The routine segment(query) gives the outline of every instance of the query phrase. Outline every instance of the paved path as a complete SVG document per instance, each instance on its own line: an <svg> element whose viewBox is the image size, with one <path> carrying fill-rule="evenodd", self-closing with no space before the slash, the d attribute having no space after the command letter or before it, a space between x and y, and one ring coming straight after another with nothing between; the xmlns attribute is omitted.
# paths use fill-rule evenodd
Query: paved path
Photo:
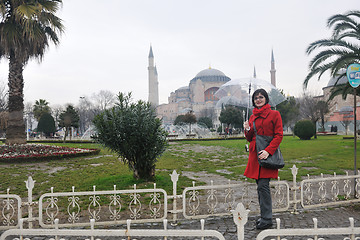
<svg viewBox="0 0 360 240"><path fill-rule="evenodd" d="M360 205L352 205L347 207L340 207L324 209L301 211L297 214L293 214L289 212L281 213L275 213L273 222L274 224L273 228L276 228L275 218L280 218L281 222L281 228L314 228L313 218L318 218L318 228L341 227L350 227L349 217L353 217L355 221L355 227L360 227ZM237 238L236 226L231 216L227 217L219 217L205 220L205 229L216 230L222 233L227 240L236 240ZM255 230L255 216L249 216L249 220L245 226L245 239L254 240L261 230ZM169 224L168 229L199 229L201 228L199 220L181 220L178 225L174 227ZM146 224L146 228L162 228L162 224L158 223L154 223L150 224ZM338 235L335 237L325 237L325 239L340 239ZM307 237L299 238L290 238L285 239L308 239ZM144 225L136 227L144 228Z"/></svg>
<svg viewBox="0 0 360 240"><path fill-rule="evenodd" d="M281 213L275 213L273 222L274 224L273 228L276 228L275 218L279 218L281 221L280 225L281 229L308 228L314 228L313 218L317 218L318 222L318 228L345 227L350 227L349 217L353 217L355 221L355 227L360 227L360 204L356 205L349 205L345 207L338 207L334 208L310 210L306 211L302 210L297 214L293 214L289 212ZM237 240L237 228L231 215L226 217L222 217L210 218L205 221L205 229L210 230L216 230L223 234L226 240ZM254 240L261 231L255 229L255 216L249 216L248 222L245 226L245 240ZM172 226L169 221L167 228L170 229L201 229L200 220L180 220L177 226ZM131 229L163 229L163 223L147 223L145 224L132 224ZM287 240L296 240L300 239L304 240L313 239L313 235L308 237L286 237ZM344 237L337 236L333 237L328 237L324 236L324 239L329 240L333 240L344 239ZM115 229L126 229L126 225L113 227ZM45 240L45 237L35 237L34 240ZM114 240L113 236L100 239L109 240ZM158 238L137 238L135 239L160 239ZM76 240L79 238L70 238ZM119 240L124 238L115 238ZM183 238L175 238L179 240Z"/></svg>

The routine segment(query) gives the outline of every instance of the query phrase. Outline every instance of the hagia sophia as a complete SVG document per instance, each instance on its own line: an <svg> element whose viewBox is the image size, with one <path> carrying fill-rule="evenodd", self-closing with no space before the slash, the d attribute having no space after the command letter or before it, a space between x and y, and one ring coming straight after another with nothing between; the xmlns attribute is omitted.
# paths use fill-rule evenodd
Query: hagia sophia
<svg viewBox="0 0 360 240"><path fill-rule="evenodd" d="M158 80L157 70L154 61L154 55L151 45L148 58L149 62L148 70L149 82L149 102L156 106L156 109L158 117L162 118L165 124L172 124L178 115L193 111L197 118L202 117L211 117L216 128L220 123L218 119L221 109L216 108L216 104L219 100L214 94L222 85L231 80L230 77L226 76L222 71L210 67L206 69L202 70L191 79L188 86L184 86L170 93L167 104L163 104L159 105ZM273 54L272 55L271 83L276 86L275 75L275 64Z"/></svg>
<svg viewBox="0 0 360 240"><path fill-rule="evenodd" d="M163 124L172 124L178 115L191 111L198 117L211 117L215 128L220 125L219 118L221 108L215 106L219 100L214 94L222 85L231 80L228 76L221 71L210 67L199 72L190 80L188 85L177 89L170 93L167 104L159 104L158 81L158 76L156 67L154 64L154 55L151 45L148 60L149 64L148 68L149 96L148 101L155 106L158 117L163 119ZM345 112L353 111L353 95L349 95L345 101L340 95L334 98L330 104L331 110L326 116L325 130L330 131L331 126L337 126L338 130L344 129L341 122ZM330 92L338 78L330 78L327 86L323 87L323 95L315 97L325 101L329 98ZM270 72L271 84L276 86L276 73L274 55L272 50L271 55L271 67ZM360 119L360 98L357 102L357 119ZM347 77L342 77L337 84L343 84L347 82ZM256 73L254 68L254 78Z"/></svg>

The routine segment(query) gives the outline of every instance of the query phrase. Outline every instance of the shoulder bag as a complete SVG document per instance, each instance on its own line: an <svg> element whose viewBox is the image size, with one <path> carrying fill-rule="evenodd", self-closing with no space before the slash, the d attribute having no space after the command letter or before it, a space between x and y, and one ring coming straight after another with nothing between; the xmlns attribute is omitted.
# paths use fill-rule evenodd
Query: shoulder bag
<svg viewBox="0 0 360 240"><path fill-rule="evenodd" d="M279 146L274 153L273 155L269 155L268 158L264 159L260 159L258 158L259 165L262 167L272 169L279 169L284 167L285 163L284 164L284 159L280 150ZM255 124L255 120L253 123L255 135L256 135L256 150L258 154L261 150L263 150L269 145L273 138L272 136L258 135L256 129Z"/></svg>

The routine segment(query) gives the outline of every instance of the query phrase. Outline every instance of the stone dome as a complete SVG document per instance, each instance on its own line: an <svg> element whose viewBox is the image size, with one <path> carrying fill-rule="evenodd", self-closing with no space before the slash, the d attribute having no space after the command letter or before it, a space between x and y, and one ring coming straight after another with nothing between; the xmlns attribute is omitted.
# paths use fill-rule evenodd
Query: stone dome
<svg viewBox="0 0 360 240"><path fill-rule="evenodd" d="M224 73L219 70L213 68L209 68L201 71L190 81L190 83L194 82L199 79L204 82L225 82L223 83L230 81L231 79L224 74Z"/></svg>
<svg viewBox="0 0 360 240"><path fill-rule="evenodd" d="M353 107L349 106L345 106L343 107L338 111L341 113L350 113L348 112L352 113L353 111Z"/></svg>
<svg viewBox="0 0 360 240"><path fill-rule="evenodd" d="M333 87L335 85L336 81L338 81L337 84L338 85L345 84L349 81L348 80L346 75L342 77L338 80L338 76L334 77L331 77L326 87ZM346 72L345 70L341 71L340 70L340 74L342 74Z"/></svg>

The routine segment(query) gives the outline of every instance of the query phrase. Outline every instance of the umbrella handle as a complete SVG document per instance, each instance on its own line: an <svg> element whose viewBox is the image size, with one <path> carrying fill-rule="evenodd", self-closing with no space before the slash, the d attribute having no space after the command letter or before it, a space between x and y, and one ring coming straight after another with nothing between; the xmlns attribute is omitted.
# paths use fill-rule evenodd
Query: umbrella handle
<svg viewBox="0 0 360 240"><path fill-rule="evenodd" d="M247 120L249 120L249 114L250 104L250 100L251 86L251 82L250 80L249 88L248 101L247 116Z"/></svg>

